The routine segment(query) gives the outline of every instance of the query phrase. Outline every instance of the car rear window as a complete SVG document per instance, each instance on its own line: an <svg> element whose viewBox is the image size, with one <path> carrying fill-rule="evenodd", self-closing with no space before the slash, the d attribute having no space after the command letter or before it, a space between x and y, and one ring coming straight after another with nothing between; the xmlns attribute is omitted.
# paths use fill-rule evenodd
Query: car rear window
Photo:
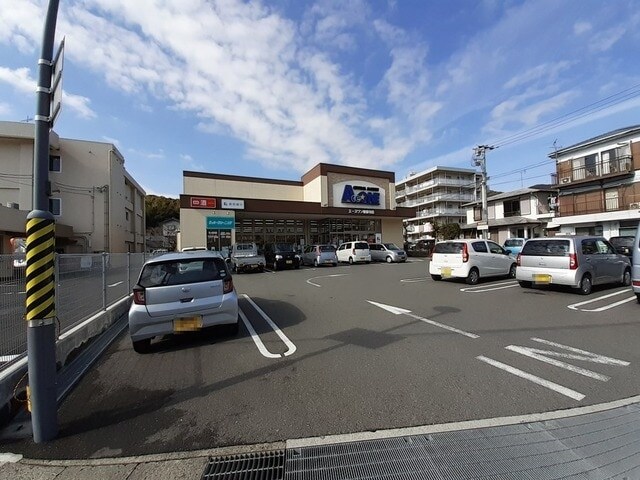
<svg viewBox="0 0 640 480"><path fill-rule="evenodd" d="M236 246L236 250L251 250L254 248L253 245L254 244L237 244Z"/></svg>
<svg viewBox="0 0 640 480"><path fill-rule="evenodd" d="M369 244L364 242L356 242L354 246L355 249L369 249Z"/></svg>
<svg viewBox="0 0 640 480"><path fill-rule="evenodd" d="M447 254L454 254L461 253L464 247L464 243L454 242L449 242L445 243L439 243L435 245L434 253Z"/></svg>
<svg viewBox="0 0 640 480"><path fill-rule="evenodd" d="M334 252L335 250L336 249L332 246L320 246L319 248L321 252Z"/></svg>
<svg viewBox="0 0 640 480"><path fill-rule="evenodd" d="M278 243L280 244L276 244L276 250L280 251L281 252L294 252L293 247L291 244L283 243Z"/></svg>
<svg viewBox="0 0 640 480"><path fill-rule="evenodd" d="M634 241L634 237L611 237L610 239L610 243L615 247L633 247Z"/></svg>
<svg viewBox="0 0 640 480"><path fill-rule="evenodd" d="M570 252L570 240L552 239L548 240L530 240L526 242L521 252L522 255L556 256L564 256Z"/></svg>
<svg viewBox="0 0 640 480"><path fill-rule="evenodd" d="M509 239L505 241L504 246L507 247L518 247L523 245L524 243L524 241L523 240L513 239Z"/></svg>
<svg viewBox="0 0 640 480"><path fill-rule="evenodd" d="M191 283L211 281L223 279L228 275L225 267L224 260L219 258L209 259L198 259L196 258L183 261L175 260L148 264L144 266L138 284L143 287L147 288L161 286L186 284Z"/></svg>

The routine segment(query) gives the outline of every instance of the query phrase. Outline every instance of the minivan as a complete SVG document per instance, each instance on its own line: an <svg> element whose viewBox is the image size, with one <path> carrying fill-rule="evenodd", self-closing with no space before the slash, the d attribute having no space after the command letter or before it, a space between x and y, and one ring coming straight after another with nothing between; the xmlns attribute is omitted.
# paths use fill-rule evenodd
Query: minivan
<svg viewBox="0 0 640 480"><path fill-rule="evenodd" d="M373 243L369 245L372 261L383 261L388 263L397 262L405 262L407 259L407 255L405 251L401 249L393 243Z"/></svg>
<svg viewBox="0 0 640 480"><path fill-rule="evenodd" d="M349 241L341 244L337 250L337 258L339 262L348 262L349 264L358 263L371 263L371 256L368 243L364 241Z"/></svg>
<svg viewBox="0 0 640 480"><path fill-rule="evenodd" d="M613 283L624 285L631 285L631 263L629 258L616 252L613 246L604 237L586 236L557 236L551 237L528 239L517 258L517 264L516 279L524 289L536 284L540 285L551 284L567 285L579 290L580 294L587 295L591 293L593 285Z"/></svg>

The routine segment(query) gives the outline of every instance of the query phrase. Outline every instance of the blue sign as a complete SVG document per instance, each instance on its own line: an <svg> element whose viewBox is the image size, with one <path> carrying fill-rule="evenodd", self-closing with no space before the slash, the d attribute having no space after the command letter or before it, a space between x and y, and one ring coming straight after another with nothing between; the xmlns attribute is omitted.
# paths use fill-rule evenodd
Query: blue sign
<svg viewBox="0 0 640 480"><path fill-rule="evenodd" d="M235 228L235 219L228 217L223 217L208 216L206 219L206 228L209 229L230 230Z"/></svg>
<svg viewBox="0 0 640 480"><path fill-rule="evenodd" d="M379 188L375 187L371 187L351 186L353 185L345 185L342 197L342 203L351 203L367 205L380 205L380 197Z"/></svg>

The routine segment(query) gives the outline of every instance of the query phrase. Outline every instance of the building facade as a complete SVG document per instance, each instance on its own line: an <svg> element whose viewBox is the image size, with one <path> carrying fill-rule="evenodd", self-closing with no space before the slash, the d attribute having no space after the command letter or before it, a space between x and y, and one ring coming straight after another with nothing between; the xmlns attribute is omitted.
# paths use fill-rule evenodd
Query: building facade
<svg viewBox="0 0 640 480"><path fill-rule="evenodd" d="M557 215L550 226L555 228L558 233L564 234L613 236L634 234L640 220L640 125L615 130L568 147L560 149L548 156L556 161L557 196Z"/></svg>
<svg viewBox="0 0 640 480"><path fill-rule="evenodd" d="M432 238L432 222L466 224L466 210L464 205L477 199L480 182L480 175L473 169L450 168L437 166L412 175L400 182L396 186L395 196L398 206L416 208L416 215L406 220L405 224L407 240L412 243L422 239Z"/></svg>
<svg viewBox="0 0 640 480"><path fill-rule="evenodd" d="M52 130L50 138L49 177L50 186L49 199L49 209L54 215L57 224L66 225L72 229L56 239L56 250L66 253L106 252L119 253L144 251L145 218L144 191L126 170L124 157L113 144L60 138ZM20 210L24 216L32 209L32 193L34 133L34 125L28 123L0 122L0 203L15 210ZM4 252L9 253L9 238L24 235L24 226L18 231L14 223L10 227L0 218L0 232Z"/></svg>
<svg viewBox="0 0 640 480"><path fill-rule="evenodd" d="M180 196L180 231L178 247L201 246L216 250L222 250L237 242L255 242L261 245L268 242L290 243L299 245L324 244L339 244L346 241L356 240L392 242L403 245L403 219L415 216L415 210L411 208L397 208L395 201L395 174L391 172L324 164L318 164L297 181L258 178L183 171L184 194Z"/></svg>

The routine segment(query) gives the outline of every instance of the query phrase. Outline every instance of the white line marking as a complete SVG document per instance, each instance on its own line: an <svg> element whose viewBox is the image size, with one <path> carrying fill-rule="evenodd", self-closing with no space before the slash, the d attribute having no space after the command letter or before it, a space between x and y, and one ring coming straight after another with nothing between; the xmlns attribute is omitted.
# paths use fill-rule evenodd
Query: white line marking
<svg viewBox="0 0 640 480"><path fill-rule="evenodd" d="M0 465L4 463L16 463L22 459L24 457L20 454L15 454L7 452L8 453L0 453Z"/></svg>
<svg viewBox="0 0 640 480"><path fill-rule="evenodd" d="M14 359L19 357L21 355L3 355L5 356L0 356L0 362L8 362L13 360Z"/></svg>
<svg viewBox="0 0 640 480"><path fill-rule="evenodd" d="M402 279L399 281L402 283L410 283L423 282L428 280L428 277L420 277L416 278Z"/></svg>
<svg viewBox="0 0 640 480"><path fill-rule="evenodd" d="M274 331L285 344L289 349L283 354L285 357L293 354L298 349L271 319L267 315L247 294L241 294L255 309L271 327Z"/></svg>
<svg viewBox="0 0 640 480"><path fill-rule="evenodd" d="M119 285L125 282L121 281L118 281L120 282L117 282L113 284L108 285L108 287L114 287Z"/></svg>
<svg viewBox="0 0 640 480"><path fill-rule="evenodd" d="M419 262L424 262L424 260L420 259L411 259L413 260L409 260L405 261L408 263Z"/></svg>
<svg viewBox="0 0 640 480"><path fill-rule="evenodd" d="M571 364L550 358L533 351L529 348L510 345L506 347L506 349L526 356L573 372L578 374L596 379L605 382L611 378L609 377L590 370L575 366Z"/></svg>
<svg viewBox="0 0 640 480"><path fill-rule="evenodd" d="M635 295L634 297L630 297L626 299L598 308L594 309L581 309L581 311L588 312L597 312L604 311L629 302L637 300L636 299Z"/></svg>
<svg viewBox="0 0 640 480"><path fill-rule="evenodd" d="M578 401L580 401L586 396L578 392L562 386L553 382L549 381L516 368L498 361L482 356L478 356L477 359L483 362L522 378L566 396Z"/></svg>
<svg viewBox="0 0 640 480"><path fill-rule="evenodd" d="M274 354L268 351L264 344L261 340L250 322L244 313L240 308L239 310L239 314L242 320L250 334L259 351L264 357L269 358L280 358L283 356L279 354Z"/></svg>
<svg viewBox="0 0 640 480"><path fill-rule="evenodd" d="M578 310L577 306L578 307L604 299L608 298L624 293L628 293L630 289L626 289L598 297L594 298L581 302L569 305L568 304L568 308L574 310Z"/></svg>
<svg viewBox="0 0 640 480"><path fill-rule="evenodd" d="M479 288L477 287L466 287L460 289L461 292L472 293L479 293L492 291L504 289L511 288L519 286L517 282L515 283L511 283L507 285L506 284L502 284L486 285ZM502 286L496 286L498 285L504 285Z"/></svg>
<svg viewBox="0 0 640 480"><path fill-rule="evenodd" d="M321 287L322 286L316 283L310 281L312 280L322 278L338 277L343 276L350 275L348 274L334 274L330 275L327 275L312 277L310 279L306 280L306 283L317 287Z"/></svg>
<svg viewBox="0 0 640 480"><path fill-rule="evenodd" d="M512 280L508 281L496 283L484 285L478 285L470 287L464 287L465 290L470 290L477 289L488 288L506 285L517 285L519 284L515 281Z"/></svg>
<svg viewBox="0 0 640 480"><path fill-rule="evenodd" d="M629 366L630 362L605 356L561 344L534 337L530 339L536 342L570 351L579 354L586 356L581 358L575 358L582 360L590 361L594 363L598 363L612 365ZM546 353L551 354L557 352L545 352Z"/></svg>
<svg viewBox="0 0 640 480"><path fill-rule="evenodd" d="M409 310L397 307L387 305L371 301L366 301L369 303L385 310L396 315L403 314L415 319L440 328L460 334L473 339L479 338L479 336L438 322L425 318L419 316L414 314Z"/></svg>

